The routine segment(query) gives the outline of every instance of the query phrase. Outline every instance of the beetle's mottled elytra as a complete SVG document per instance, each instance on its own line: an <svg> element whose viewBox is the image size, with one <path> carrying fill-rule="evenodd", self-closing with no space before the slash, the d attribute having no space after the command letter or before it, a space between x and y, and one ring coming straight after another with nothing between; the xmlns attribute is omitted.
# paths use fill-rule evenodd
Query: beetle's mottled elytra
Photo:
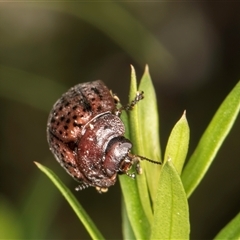
<svg viewBox="0 0 240 240"><path fill-rule="evenodd" d="M49 116L47 126L47 137L50 149L59 163L73 178L79 182L78 191L92 185L100 192L106 192L110 186L114 185L118 174L126 174L134 178L134 174L128 172L132 165L136 164L137 173L140 173L140 169L139 159L145 159L154 163L161 164L146 158L131 154L132 143L123 136L125 131L124 125L120 118L122 109L131 110L137 102L143 99L143 92L138 92L134 100L125 107L117 108L117 104L119 100L105 85L102 81L98 80L93 82L81 83L69 89L54 105Z"/></svg>

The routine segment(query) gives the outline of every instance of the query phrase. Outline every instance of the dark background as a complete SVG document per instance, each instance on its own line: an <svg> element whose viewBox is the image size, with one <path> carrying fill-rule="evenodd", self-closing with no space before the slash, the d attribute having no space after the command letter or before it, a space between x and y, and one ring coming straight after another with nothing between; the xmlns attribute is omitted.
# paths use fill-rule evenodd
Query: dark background
<svg viewBox="0 0 240 240"><path fill-rule="evenodd" d="M0 3L0 102L1 110L0 143L0 225L6 228L9 235L0 238L85 239L90 238L66 202L49 180L34 166L33 161L38 161L54 170L63 181L72 189L77 185L60 167L51 154L46 141L46 121L51 107L64 91L77 83L101 79L120 97L123 103L127 103L130 74L130 63L135 66L139 79L147 62L156 89L159 106L161 146L163 153L171 130L186 108L191 132L189 155L191 154L204 130L220 104L240 78L240 4L235 2L123 2L113 3L107 2L95 3L83 2L61 3L13 3ZM239 143L240 123L238 118L233 128L203 181L189 200L191 223L191 239L210 239L239 212L240 193L240 152ZM121 239L121 196L118 182L107 194L98 194L94 188L74 193L107 239Z"/></svg>

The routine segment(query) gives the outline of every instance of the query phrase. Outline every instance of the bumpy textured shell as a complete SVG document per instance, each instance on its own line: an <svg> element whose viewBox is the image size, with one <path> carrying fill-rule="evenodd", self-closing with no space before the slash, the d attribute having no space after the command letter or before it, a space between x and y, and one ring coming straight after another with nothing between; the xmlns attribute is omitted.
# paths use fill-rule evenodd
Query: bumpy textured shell
<svg viewBox="0 0 240 240"><path fill-rule="evenodd" d="M47 136L51 151L55 156L58 162L65 168L68 173L78 181L87 186L92 186L106 188L114 184L116 180L117 170L119 169L120 159L117 162L110 159L108 166L104 165L107 148L110 141L117 137L121 137L124 133L124 126L119 117L115 115L116 105L114 99L109 90L101 80L79 84L68 90L54 105L48 119L47 130ZM123 145L123 155L127 154L131 146L130 142ZM122 142L128 142L127 139Z"/></svg>

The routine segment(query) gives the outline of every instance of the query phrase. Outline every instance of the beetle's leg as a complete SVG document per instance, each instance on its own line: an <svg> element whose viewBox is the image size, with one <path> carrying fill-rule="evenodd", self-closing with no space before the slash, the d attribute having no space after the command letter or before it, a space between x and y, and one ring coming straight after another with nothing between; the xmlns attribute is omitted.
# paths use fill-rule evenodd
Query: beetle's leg
<svg viewBox="0 0 240 240"><path fill-rule="evenodd" d="M136 94L135 98L131 102L124 106L119 107L121 108L116 109L115 114L118 116L120 116L123 109L124 110L128 111L132 110L137 103L144 98L144 92L142 91L138 91ZM119 98L115 95L113 93L113 97L117 104L118 103L120 102Z"/></svg>

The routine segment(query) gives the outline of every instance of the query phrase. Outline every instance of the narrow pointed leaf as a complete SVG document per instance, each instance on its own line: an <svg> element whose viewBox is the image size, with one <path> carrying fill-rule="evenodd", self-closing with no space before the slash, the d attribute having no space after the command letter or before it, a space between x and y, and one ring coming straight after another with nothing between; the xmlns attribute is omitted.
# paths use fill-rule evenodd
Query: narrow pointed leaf
<svg viewBox="0 0 240 240"><path fill-rule="evenodd" d="M214 239L218 240L227 239L240 239L240 213L238 213L238 215L227 224L217 235Z"/></svg>
<svg viewBox="0 0 240 240"><path fill-rule="evenodd" d="M51 170L44 166L39 163L35 162L35 163L40 170L45 173L58 189L62 194L68 202L88 232L92 239L104 239L103 237L93 222L80 204L75 197L71 192L63 183Z"/></svg>
<svg viewBox="0 0 240 240"><path fill-rule="evenodd" d="M136 179L132 179L126 175L120 175L119 178L123 196L123 201L122 205L124 206L124 209L122 209L126 215L123 220L123 230L124 236L133 233L135 237L136 235L136 239L147 239L149 235L148 233L150 228L150 226L149 221L148 221L142 206L141 199L140 200ZM122 113L121 118L124 123L125 127L125 137L129 139L130 132L129 131L129 126L128 117L125 111L123 112ZM132 239L130 238L125 238L128 239Z"/></svg>
<svg viewBox="0 0 240 240"><path fill-rule="evenodd" d="M128 219L131 225L132 232L133 232L136 237L136 239L148 239L150 226L142 206L139 196L136 180L132 179L125 175L123 175L119 177L121 185L124 202ZM126 231L126 226L124 226L125 228L124 230ZM128 223L123 223L126 224Z"/></svg>
<svg viewBox="0 0 240 240"><path fill-rule="evenodd" d="M190 227L189 222L189 218L188 205L186 196L180 177L178 173L174 167L170 159L164 164L164 165L161 171L159 182L157 189L157 197L155 202L154 221L153 221L151 238L152 240L159 239L189 239Z"/></svg>
<svg viewBox="0 0 240 240"><path fill-rule="evenodd" d="M139 89L140 90L144 91L144 98L140 104L139 102L139 118L140 124L142 131L141 130L142 146L142 152L138 152L145 157L149 158L153 160L161 162L161 156L159 134L159 122L157 102L156 95L149 71L148 66L146 66L145 71L140 82ZM146 161L141 163L145 170L147 182L152 201L153 203L155 198L156 192L156 184L158 180L160 173L161 165L153 164Z"/></svg>
<svg viewBox="0 0 240 240"><path fill-rule="evenodd" d="M135 105L133 110L129 112L130 134L131 139L133 144L133 146L132 150L134 154L142 155L146 155L145 154L143 150L143 140L142 133L144 130L139 119L139 108L140 104L144 104L144 99L140 101ZM137 182L140 200L141 200L143 208L148 219L149 223L151 223L152 219L152 210L149 196L147 182L145 172L143 167L143 171L142 174L137 176ZM137 90L138 92L137 86L137 82L135 70L131 65L132 70L131 75L131 79L130 90L129 101L132 101L136 96Z"/></svg>
<svg viewBox="0 0 240 240"><path fill-rule="evenodd" d="M130 136L131 138L134 143L132 150L136 152L139 151L142 144L142 139L140 136L141 132L140 132L141 130L139 126L140 123L138 118L139 104L141 104L141 101L135 105L133 110L131 110L127 113L129 113L129 118ZM130 87L129 102L131 102L136 97L137 89L137 82L135 70L132 65L131 67L131 78Z"/></svg>
<svg viewBox="0 0 240 240"><path fill-rule="evenodd" d="M217 111L203 135L200 140L195 150L186 166L183 171L182 178L183 182L188 198L194 190L198 185L206 173L217 153L224 140L228 134L234 123L239 112L240 106L240 82L239 82L225 99Z"/></svg>
<svg viewBox="0 0 240 240"><path fill-rule="evenodd" d="M175 168L179 174L180 176L181 174L182 168L187 154L189 142L189 128L186 117L185 112L184 113L180 119L173 128L169 138L168 141L165 153L165 158L164 156L165 161L170 158L171 158Z"/></svg>
<svg viewBox="0 0 240 240"><path fill-rule="evenodd" d="M136 239L136 238L132 229L127 213L125 204L123 198L122 201L122 219L123 239Z"/></svg>

